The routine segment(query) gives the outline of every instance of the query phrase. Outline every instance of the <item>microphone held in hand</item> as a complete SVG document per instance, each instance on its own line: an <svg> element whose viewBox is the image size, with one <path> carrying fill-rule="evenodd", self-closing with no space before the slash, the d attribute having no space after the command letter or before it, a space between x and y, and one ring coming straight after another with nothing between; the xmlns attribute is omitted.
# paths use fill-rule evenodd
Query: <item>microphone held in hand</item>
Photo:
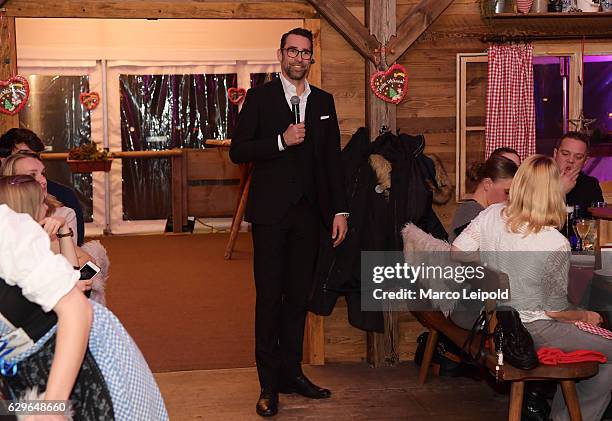
<svg viewBox="0 0 612 421"><path fill-rule="evenodd" d="M300 110L299 108L300 100L298 96L291 96L290 101L292 106L292 110L294 117L294 124L299 124L300 122Z"/></svg>

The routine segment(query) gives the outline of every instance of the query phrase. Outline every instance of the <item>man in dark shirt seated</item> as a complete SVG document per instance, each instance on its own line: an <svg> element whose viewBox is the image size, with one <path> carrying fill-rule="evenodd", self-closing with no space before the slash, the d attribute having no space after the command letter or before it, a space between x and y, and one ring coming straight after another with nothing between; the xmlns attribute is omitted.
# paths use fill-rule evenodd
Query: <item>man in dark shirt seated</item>
<svg viewBox="0 0 612 421"><path fill-rule="evenodd" d="M582 172L588 156L588 148L589 140L587 135L579 132L566 132L557 143L553 153L553 157L559 167L562 187L566 196L566 203L571 206L578 205L585 209L597 202L603 202L603 194L597 178L589 176Z"/></svg>
<svg viewBox="0 0 612 421"><path fill-rule="evenodd" d="M44 144L40 138L31 130L19 128L10 129L0 137L0 160L9 156L14 153L23 150L39 153L44 150ZM80 247L84 241L84 227L83 210L74 190L64 185L47 179L47 191L64 205L74 210L77 218L77 228L78 232L77 243Z"/></svg>

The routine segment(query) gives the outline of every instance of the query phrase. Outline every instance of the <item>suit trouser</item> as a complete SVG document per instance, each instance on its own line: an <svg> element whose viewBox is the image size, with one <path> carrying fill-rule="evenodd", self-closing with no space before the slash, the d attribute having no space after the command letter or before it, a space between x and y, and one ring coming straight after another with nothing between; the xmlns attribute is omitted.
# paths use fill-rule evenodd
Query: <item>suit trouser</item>
<svg viewBox="0 0 612 421"><path fill-rule="evenodd" d="M302 199L298 204L292 205L280 223L271 225L253 224L252 230L254 249L254 270L256 290L256 315L255 319L256 357L259 379L261 387L270 390L278 390L282 380L281 375L290 378L301 374L301 366L304 331L307 307L311 292L315 262L317 255L319 232L319 221L314 209L306 200Z"/></svg>
<svg viewBox="0 0 612 421"><path fill-rule="evenodd" d="M599 365L599 373L594 377L577 382L576 387L581 409L582 419L586 421L599 421L603 414L610 400L612 388L612 341L599 336L582 331L573 324L547 320L540 320L524 324L533 338L536 349L542 347L554 347L566 352L577 350L590 350L600 352L607 357L607 363ZM569 416L560 386L558 386L551 409L551 417L554 421L569 420Z"/></svg>

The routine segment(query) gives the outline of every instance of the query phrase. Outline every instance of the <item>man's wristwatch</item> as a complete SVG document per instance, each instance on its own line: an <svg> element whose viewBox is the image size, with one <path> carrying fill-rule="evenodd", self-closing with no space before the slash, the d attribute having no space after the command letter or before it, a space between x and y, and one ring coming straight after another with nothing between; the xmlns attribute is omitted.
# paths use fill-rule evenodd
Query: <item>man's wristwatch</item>
<svg viewBox="0 0 612 421"><path fill-rule="evenodd" d="M56 235L57 238L72 237L74 236L74 232L73 232L72 228L69 227L69 232L67 233L61 233L57 232Z"/></svg>

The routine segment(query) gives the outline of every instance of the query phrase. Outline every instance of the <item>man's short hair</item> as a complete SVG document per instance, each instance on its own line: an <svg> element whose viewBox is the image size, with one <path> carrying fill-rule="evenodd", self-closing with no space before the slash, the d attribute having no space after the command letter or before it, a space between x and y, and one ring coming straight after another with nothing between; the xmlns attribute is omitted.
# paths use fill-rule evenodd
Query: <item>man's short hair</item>
<svg viewBox="0 0 612 421"><path fill-rule="evenodd" d="M587 134L580 132L574 131L571 131L567 132L558 140L556 144L555 149L559 149L564 139L573 139L581 141L586 144L587 151L588 151L590 144L590 138Z"/></svg>
<svg viewBox="0 0 612 421"><path fill-rule="evenodd" d="M301 36L306 38L310 41L311 47L310 47L312 51L313 46L313 35L311 31L307 29L298 27L293 29L282 35L280 43L280 49L283 49L285 46L286 40L289 35L296 35Z"/></svg>
<svg viewBox="0 0 612 421"><path fill-rule="evenodd" d="M38 153L42 152L45 148L44 144L40 138L32 130L21 128L11 128L0 137L0 157L5 158L11 155L16 145L23 143L30 149L35 152Z"/></svg>

